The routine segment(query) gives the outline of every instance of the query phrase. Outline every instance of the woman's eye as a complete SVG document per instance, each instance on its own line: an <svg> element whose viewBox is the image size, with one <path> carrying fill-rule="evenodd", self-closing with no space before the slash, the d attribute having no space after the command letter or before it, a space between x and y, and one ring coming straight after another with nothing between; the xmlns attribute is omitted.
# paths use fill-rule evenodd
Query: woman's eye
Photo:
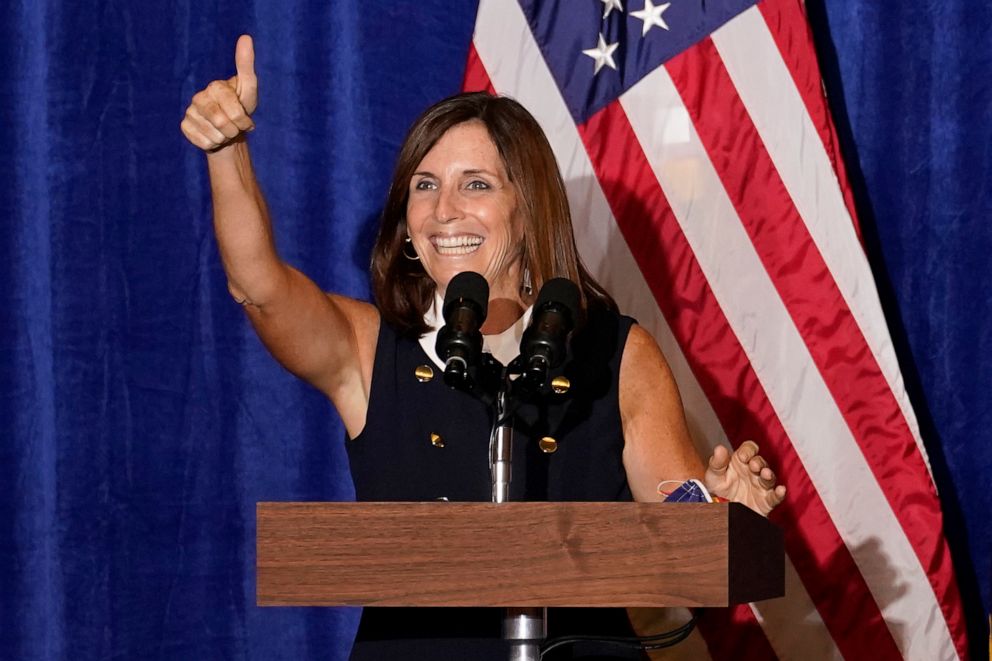
<svg viewBox="0 0 992 661"><path fill-rule="evenodd" d="M485 190L491 188L486 182L479 180L475 180L468 183L468 188L472 190Z"/></svg>
<svg viewBox="0 0 992 661"><path fill-rule="evenodd" d="M432 190L435 188L435 184L429 180L421 180L415 183L415 190Z"/></svg>

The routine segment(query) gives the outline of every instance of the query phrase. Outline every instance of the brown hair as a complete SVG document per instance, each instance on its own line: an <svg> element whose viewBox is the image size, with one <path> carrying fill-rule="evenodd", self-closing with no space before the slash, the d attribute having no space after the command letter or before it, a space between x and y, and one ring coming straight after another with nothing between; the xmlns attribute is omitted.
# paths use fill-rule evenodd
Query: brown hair
<svg viewBox="0 0 992 661"><path fill-rule="evenodd" d="M580 261L575 244L570 213L564 185L551 147L536 120L517 101L477 91L449 97L428 108L412 125L401 148L381 219L380 229L372 252L371 273L373 293L383 319L404 334L419 335L427 331L423 317L434 299L435 285L418 261L407 259L403 254L406 232L406 210L411 178L420 162L446 131L464 122L479 121L484 124L504 163L510 180L515 185L525 222L524 231L523 264L529 268L535 292L546 281L556 277L566 277L579 284L583 318L589 306L604 307L614 311L618 308L612 298L590 275Z"/></svg>

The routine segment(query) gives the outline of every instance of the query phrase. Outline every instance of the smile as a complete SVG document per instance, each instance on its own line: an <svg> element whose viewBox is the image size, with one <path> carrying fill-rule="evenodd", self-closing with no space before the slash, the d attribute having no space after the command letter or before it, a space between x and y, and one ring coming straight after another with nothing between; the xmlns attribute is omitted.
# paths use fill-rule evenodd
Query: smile
<svg viewBox="0 0 992 661"><path fill-rule="evenodd" d="M456 236L437 236L431 237L431 241L439 255L446 256L465 255L476 251L484 240L481 236L475 235L460 235Z"/></svg>

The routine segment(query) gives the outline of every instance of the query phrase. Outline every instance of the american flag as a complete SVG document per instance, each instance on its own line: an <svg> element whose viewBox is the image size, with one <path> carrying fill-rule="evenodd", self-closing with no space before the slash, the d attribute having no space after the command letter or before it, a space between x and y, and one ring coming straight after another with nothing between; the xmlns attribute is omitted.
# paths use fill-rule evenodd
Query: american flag
<svg viewBox="0 0 992 661"><path fill-rule="evenodd" d="M801 0L670 0L481 0L464 86L516 97L538 118L553 145L568 188L580 251L587 266L620 304L657 338L676 374L693 437L705 457L715 445L757 440L790 492L771 518L785 530L787 557L785 598L707 612L700 624L701 636L684 648L716 659L953 658L966 656L964 622L935 488L862 244Z"/></svg>

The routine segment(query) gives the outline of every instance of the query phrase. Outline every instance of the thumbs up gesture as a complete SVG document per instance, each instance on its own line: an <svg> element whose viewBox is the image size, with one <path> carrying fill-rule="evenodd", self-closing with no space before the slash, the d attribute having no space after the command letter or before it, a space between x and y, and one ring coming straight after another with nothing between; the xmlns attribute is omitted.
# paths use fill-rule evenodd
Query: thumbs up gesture
<svg viewBox="0 0 992 661"><path fill-rule="evenodd" d="M242 134L255 128L250 116L258 106L257 79L254 69L254 52L252 38L248 35L242 35L238 40L235 53L236 75L226 80L215 80L194 95L181 124L181 129L188 140L205 151L214 151L230 143Z"/></svg>

